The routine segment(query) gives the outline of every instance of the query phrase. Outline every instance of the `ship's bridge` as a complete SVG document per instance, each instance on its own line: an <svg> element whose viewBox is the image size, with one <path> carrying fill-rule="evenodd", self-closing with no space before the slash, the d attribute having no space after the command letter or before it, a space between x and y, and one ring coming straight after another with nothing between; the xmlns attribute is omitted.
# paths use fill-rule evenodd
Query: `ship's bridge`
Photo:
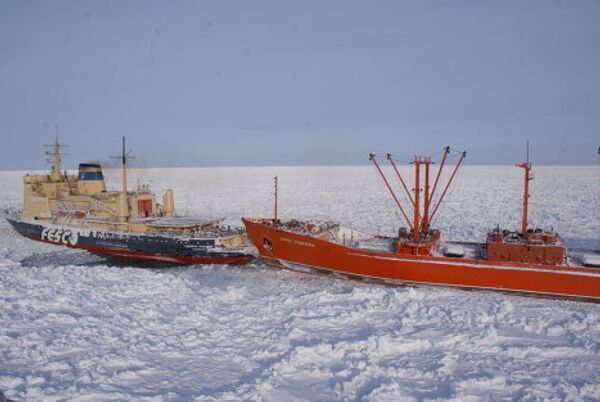
<svg viewBox="0 0 600 402"><path fill-rule="evenodd" d="M81 163L79 166L79 173L78 180L103 180L103 175L101 166L98 164L85 163Z"/></svg>
<svg viewBox="0 0 600 402"><path fill-rule="evenodd" d="M79 166L77 189L79 194L93 195L98 193L105 192L106 188L101 165L92 163L81 163Z"/></svg>

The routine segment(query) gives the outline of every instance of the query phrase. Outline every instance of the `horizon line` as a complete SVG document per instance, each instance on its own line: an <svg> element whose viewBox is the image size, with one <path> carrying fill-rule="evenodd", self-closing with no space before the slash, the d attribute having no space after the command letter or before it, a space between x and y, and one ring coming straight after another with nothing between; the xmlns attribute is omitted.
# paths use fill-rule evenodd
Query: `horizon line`
<svg viewBox="0 0 600 402"><path fill-rule="evenodd" d="M208 165L186 166L134 166L128 165L128 169L190 169L213 168L252 168L275 167L285 168L290 167L323 167L327 168L332 167L359 167L372 166L369 164L366 163L362 164L289 164L241 165ZM545 167L600 167L600 163L596 164L553 164L540 163L532 166ZM36 172L50 170L52 168L28 168L22 169L17 168L13 169L0 169L0 172L23 172L32 171ZM463 167L512 167L518 164L463 164ZM109 170L114 170L121 169L121 165L111 166L107 166L100 163L102 169ZM77 171L78 167L63 169L67 171Z"/></svg>

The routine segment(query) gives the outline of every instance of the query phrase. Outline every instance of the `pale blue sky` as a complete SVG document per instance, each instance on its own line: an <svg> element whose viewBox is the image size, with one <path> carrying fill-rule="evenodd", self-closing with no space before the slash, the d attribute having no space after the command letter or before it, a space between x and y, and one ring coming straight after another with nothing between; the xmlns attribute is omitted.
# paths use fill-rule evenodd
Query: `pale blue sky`
<svg viewBox="0 0 600 402"><path fill-rule="evenodd" d="M50 141L57 123L63 140L71 146L67 168L82 160L103 159L119 151L120 135L127 135L140 163L155 166L334 164L366 164L368 152L392 152L399 155L430 154L446 145L467 150L469 164L510 164L522 159L525 138L531 139L535 164L595 164L600 143L600 2L594 1L195 1L185 2L119 1L2 1L0 10L0 169L31 169L45 167L41 145Z"/></svg>

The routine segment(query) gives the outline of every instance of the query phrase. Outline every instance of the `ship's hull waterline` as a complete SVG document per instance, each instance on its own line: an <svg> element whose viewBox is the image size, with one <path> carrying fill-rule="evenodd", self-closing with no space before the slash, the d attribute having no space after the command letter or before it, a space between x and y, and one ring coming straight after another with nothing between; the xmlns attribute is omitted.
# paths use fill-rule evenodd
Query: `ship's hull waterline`
<svg viewBox="0 0 600 402"><path fill-rule="evenodd" d="M245 252L217 250L214 238L185 238L117 232L63 225L48 225L26 221L8 216L7 220L18 233L30 239L46 243L84 250L94 254L122 259L183 265L202 264L217 264L242 265L251 262L254 256Z"/></svg>
<svg viewBox="0 0 600 402"><path fill-rule="evenodd" d="M295 264L322 271L339 273L354 277L360 277L395 283L421 284L504 291L528 294L555 296L600 302L600 270L595 268L556 266L533 266L529 264L517 264L489 262L482 260L474 260L426 256L410 256L357 249L313 237L276 228L259 220L243 219L250 239L257 248L262 257L284 263L284 265Z"/></svg>

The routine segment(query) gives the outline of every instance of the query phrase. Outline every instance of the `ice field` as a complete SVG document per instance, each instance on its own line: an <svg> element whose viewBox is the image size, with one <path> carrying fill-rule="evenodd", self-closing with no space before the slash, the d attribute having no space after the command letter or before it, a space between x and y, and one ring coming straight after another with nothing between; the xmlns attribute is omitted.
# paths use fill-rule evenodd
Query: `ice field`
<svg viewBox="0 0 600 402"><path fill-rule="evenodd" d="M0 224L0 388L7 397L22 401L118 401L305 400L319 401L504 400L600 400L600 305L575 301L542 299L488 292L428 287L393 287L358 282L328 275L314 275L269 267L259 261L242 267L212 266L140 268L75 251L20 238L2 217ZM159 197L166 188L173 188L178 214L225 218L228 224L241 225L240 216L270 216L272 212L272 177L279 175L279 217L330 219L363 231L391 233L401 224L388 194L371 166L352 167L259 167L132 170L129 183L149 182ZM520 227L522 171L512 166L465 167L461 172L436 223L444 238L483 241L487 231L495 226ZM530 226L554 226L570 247L598 248L600 232L600 168L534 166L530 210ZM0 172L0 209L20 205L22 198L22 172ZM108 171L109 187L118 188L118 171Z"/></svg>

